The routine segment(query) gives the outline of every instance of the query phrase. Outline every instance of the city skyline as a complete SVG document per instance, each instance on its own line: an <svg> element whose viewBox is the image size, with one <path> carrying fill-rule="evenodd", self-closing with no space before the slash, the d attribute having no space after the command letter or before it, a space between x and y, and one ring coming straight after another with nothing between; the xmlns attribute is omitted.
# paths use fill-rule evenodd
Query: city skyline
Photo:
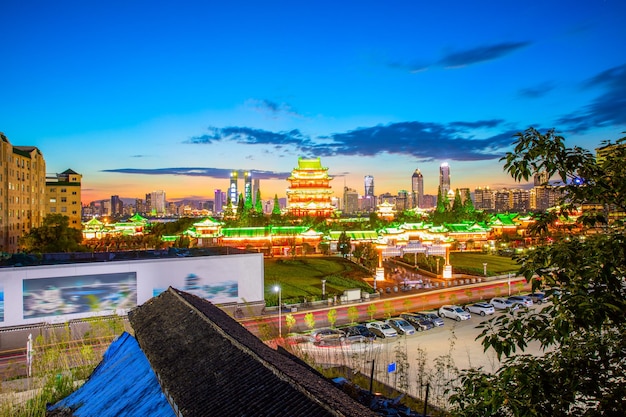
<svg viewBox="0 0 626 417"><path fill-rule="evenodd" d="M138 198L157 190L164 190L169 200L213 199L214 189L228 190L231 171L248 172L259 181L263 199L285 196L288 177L300 157L320 157L323 166L328 167L335 196L342 196L344 185L364 194L364 176L374 176L377 194L412 191L412 174L418 169L423 175L424 194L437 195L440 164L449 163L451 188L520 188L503 170L499 158L512 148L513 135L531 126L543 130L553 127L566 138L568 146L580 146L593 151L604 140L617 140L626 129L626 60L619 52L626 41L626 29L620 19L626 14L626 3L611 1L575 4L563 1L525 4L491 1L474 4L458 1L446 3L317 2L313 5L243 2L224 4L187 3L110 2L101 5L70 1L61 4L4 2L0 9L5 18L0 33L5 64L0 81L4 99L0 101L0 129L14 146L37 146L43 153L49 174L71 169L83 175L83 204L112 197Z"/></svg>

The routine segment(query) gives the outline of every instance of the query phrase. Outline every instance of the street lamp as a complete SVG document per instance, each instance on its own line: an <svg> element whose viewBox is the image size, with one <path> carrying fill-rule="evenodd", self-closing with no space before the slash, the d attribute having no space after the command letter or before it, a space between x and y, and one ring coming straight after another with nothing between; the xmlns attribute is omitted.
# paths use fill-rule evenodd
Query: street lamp
<svg viewBox="0 0 626 417"><path fill-rule="evenodd" d="M278 318L279 334L279 338L282 338L282 325L281 321L282 309L281 294L281 290L280 286L276 285L275 287L274 285L274 291L278 293Z"/></svg>
<svg viewBox="0 0 626 417"><path fill-rule="evenodd" d="M487 275L487 263L483 263L484 276L486 277Z"/></svg>

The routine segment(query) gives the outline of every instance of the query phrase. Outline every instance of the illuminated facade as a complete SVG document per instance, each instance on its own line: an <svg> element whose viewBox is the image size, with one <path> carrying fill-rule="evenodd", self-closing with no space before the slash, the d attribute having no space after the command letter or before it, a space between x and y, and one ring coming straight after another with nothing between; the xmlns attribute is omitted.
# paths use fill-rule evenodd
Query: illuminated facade
<svg viewBox="0 0 626 417"><path fill-rule="evenodd" d="M69 217L69 226L81 230L82 226L81 183L82 175L70 169L61 173L46 177L46 198L47 204L46 209L46 213L51 214L60 214Z"/></svg>
<svg viewBox="0 0 626 417"><path fill-rule="evenodd" d="M236 171L232 171L230 177L230 184L228 192L228 197L233 206L237 206L238 202L238 190L237 186L238 178L238 174Z"/></svg>
<svg viewBox="0 0 626 417"><path fill-rule="evenodd" d="M286 192L288 201L287 206L288 213L297 217L311 216L314 217L330 217L335 209L331 202L333 192L329 182L333 179L327 175L328 168L322 167L320 158L310 159L298 158L298 167L293 170L291 176L287 179L290 185Z"/></svg>
<svg viewBox="0 0 626 417"><path fill-rule="evenodd" d="M252 201L253 195L252 184L252 180L251 173L249 172L245 172L244 175L244 201Z"/></svg>

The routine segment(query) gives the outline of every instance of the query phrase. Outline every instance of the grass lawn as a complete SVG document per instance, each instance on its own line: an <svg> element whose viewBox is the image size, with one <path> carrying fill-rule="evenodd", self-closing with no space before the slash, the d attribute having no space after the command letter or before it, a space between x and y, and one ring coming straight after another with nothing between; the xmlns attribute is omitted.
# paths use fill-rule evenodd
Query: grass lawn
<svg viewBox="0 0 626 417"><path fill-rule="evenodd" d="M362 280L373 277L371 273L360 266L340 257L295 257L265 258L264 263L265 289L265 299L268 306L278 305L278 294L273 289L277 284L281 289L282 301L287 304L303 302L305 297L307 301L321 300L322 295L322 279L326 279L325 290L326 297L342 294L345 289L360 288L371 293L373 289ZM451 252L450 261L453 267L453 271L483 276L483 263L487 263L488 275L500 275L508 273L515 273L519 268L516 262L508 257L480 253L462 252Z"/></svg>
<svg viewBox="0 0 626 417"><path fill-rule="evenodd" d="M491 255L482 253L464 252L450 252L450 262L454 272L465 272L477 275L483 275L483 263L487 263L487 275L500 275L508 273L514 273L519 270L519 266L516 261L507 256Z"/></svg>
<svg viewBox="0 0 626 417"><path fill-rule="evenodd" d="M325 296L341 295L345 289L361 288L369 292L374 291L361 279L373 276L370 272L360 266L340 257L299 257L295 258L265 258L264 263L265 287L265 297L267 305L278 305L278 295L273 289L277 284L281 289L282 301L288 304L302 302L306 296L307 301L321 300L322 292L322 279L326 279L325 290Z"/></svg>

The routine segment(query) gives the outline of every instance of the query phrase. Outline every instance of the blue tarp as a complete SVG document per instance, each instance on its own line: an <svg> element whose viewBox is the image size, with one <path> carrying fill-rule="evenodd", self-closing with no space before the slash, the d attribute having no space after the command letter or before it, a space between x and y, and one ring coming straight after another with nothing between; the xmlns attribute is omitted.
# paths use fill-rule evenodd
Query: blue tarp
<svg viewBox="0 0 626 417"><path fill-rule="evenodd" d="M135 338L125 332L109 346L101 362L84 385L64 399L53 405L48 407L49 412L56 409L72 409L74 416L90 416L109 417L129 416L176 417L174 412L164 395L149 362L141 350Z"/></svg>

